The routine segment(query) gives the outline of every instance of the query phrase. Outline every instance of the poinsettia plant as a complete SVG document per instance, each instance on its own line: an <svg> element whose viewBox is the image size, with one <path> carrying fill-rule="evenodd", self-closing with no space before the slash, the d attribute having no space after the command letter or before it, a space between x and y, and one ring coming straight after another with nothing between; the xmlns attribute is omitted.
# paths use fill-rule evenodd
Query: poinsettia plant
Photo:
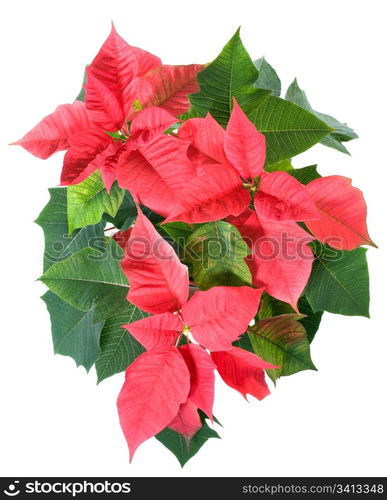
<svg viewBox="0 0 387 500"><path fill-rule="evenodd" d="M369 294L365 245L373 245L367 231L364 195L345 176L321 176L314 165L294 169L291 159L319 142L347 154L344 143L357 137L352 129L330 116L314 110L295 79L282 99L281 81L264 57L253 62L241 42L239 29L211 64L164 65L158 57L126 43L112 26L111 33L85 72L83 88L74 103L61 105L16 143L43 160L60 151L65 151L59 187L50 189L50 199L36 221L44 229L45 245L43 283L50 289L42 297L51 316L54 352L69 356L88 370L95 364L98 382L126 370L125 381L118 397L118 415L132 458L139 444L154 436L172 451L183 466L209 438L220 437L212 427L215 372L233 389L261 400L269 394L266 376L273 380L305 370L315 370L309 350L324 312L368 316Z"/></svg>

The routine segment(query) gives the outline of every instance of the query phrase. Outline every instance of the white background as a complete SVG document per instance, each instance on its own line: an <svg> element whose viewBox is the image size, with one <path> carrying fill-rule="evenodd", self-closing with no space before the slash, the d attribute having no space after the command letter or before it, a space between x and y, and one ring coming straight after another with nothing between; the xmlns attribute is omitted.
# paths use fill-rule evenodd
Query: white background
<svg viewBox="0 0 387 500"><path fill-rule="evenodd" d="M386 475L386 355L387 349L386 238L386 56L384 1L231 1L198 0L170 2L77 0L64 2L20 1L1 3L1 121L1 249L0 454L0 475L188 476L263 476ZM352 158L318 145L295 161L298 167L318 162L323 175L335 173L352 177L355 185L363 189L368 202L370 233L381 249L368 251L372 288L371 320L326 314L311 351L319 372L303 372L280 381L263 403L253 400L248 405L240 395L217 381L215 413L223 423L222 440L211 439L182 471L173 455L153 439L141 446L130 466L126 445L119 426L114 403L124 377L121 373L97 386L94 371L88 375L69 358L52 355L49 316L39 296L45 291L42 284L34 281L41 273L44 234L33 222L48 199L47 188L59 184L61 153L44 162L7 143L15 141L60 103L72 102L79 90L85 63L90 62L108 34L112 18L119 32L130 43L154 52L169 64L207 62L215 57L240 24L244 42L254 59L263 55L278 69L285 88L296 75L314 107L349 123L361 137L349 145Z"/></svg>

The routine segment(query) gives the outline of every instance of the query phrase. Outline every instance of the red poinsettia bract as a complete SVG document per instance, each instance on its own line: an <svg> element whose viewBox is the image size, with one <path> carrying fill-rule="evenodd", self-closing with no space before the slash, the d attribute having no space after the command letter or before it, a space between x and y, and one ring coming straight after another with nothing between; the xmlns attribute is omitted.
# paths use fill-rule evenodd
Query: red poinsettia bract
<svg viewBox="0 0 387 500"><path fill-rule="evenodd" d="M143 50L128 44L116 31L113 25L111 33L86 71L85 102L77 101L59 106L54 112L46 117L20 140L15 142L39 158L46 159L57 151L66 150L61 177L61 185L76 184L87 178L93 171L100 169L103 180L108 191L116 178L116 166L119 158L124 151L137 148L165 130L177 121L176 117L189 109L187 95L197 90L196 75L202 69L202 65L172 66L163 66L159 58Z"/></svg>
<svg viewBox="0 0 387 500"><path fill-rule="evenodd" d="M188 438L192 437L201 426L198 408L211 418L214 395L214 371L216 367L225 382L245 395L249 392L260 400L269 393L264 377L264 369L274 367L252 354L231 345L245 331L257 312L263 289L255 289L247 286L237 287L218 286L206 291L197 291L188 299L188 269L180 262L169 243L162 239L148 219L139 211L136 222L127 241L122 267L131 285L127 300L154 315L126 325L127 330L147 349L127 370L125 383L118 399L120 419L132 456L139 444L168 426ZM160 411L164 398L169 399Z"/></svg>
<svg viewBox="0 0 387 500"><path fill-rule="evenodd" d="M127 43L112 26L111 33L86 71L85 100L59 106L16 143L43 160L60 151L65 151L61 180L62 185L78 184L98 169L108 193L116 180L120 188L129 190L137 205L138 215L134 225L125 231L116 233L113 238L125 250L121 265L129 283L128 301L151 315L124 326L146 350L127 368L125 382L118 398L119 418L132 457L141 443L168 427L190 439L202 426L199 410L211 419L214 397L214 370L230 386L244 395L250 394L260 400L269 394L264 370L276 367L234 344L256 316L263 290L273 297L289 304L295 309L309 279L314 258L310 243L314 238L339 250L352 250L364 244L372 245L366 226L366 205L362 194L347 177L331 176L316 179L304 185L288 172L266 166L266 138L256 128L234 98L230 118L225 129L210 115L184 120L182 115L190 109L189 95L198 91L197 75L204 67L197 64L177 66L163 65L158 57ZM192 290L187 267L181 262L170 244L162 238L140 208L140 203L165 218L162 224L178 221L193 224L224 220L236 228L252 251L246 258L251 274L252 286L214 286L206 291Z"/></svg>

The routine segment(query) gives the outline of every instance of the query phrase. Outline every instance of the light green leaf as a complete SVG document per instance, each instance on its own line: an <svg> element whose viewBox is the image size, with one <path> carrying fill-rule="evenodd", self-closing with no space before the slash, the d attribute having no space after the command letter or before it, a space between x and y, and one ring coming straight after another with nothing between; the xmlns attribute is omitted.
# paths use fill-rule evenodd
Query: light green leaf
<svg viewBox="0 0 387 500"><path fill-rule="evenodd" d="M333 130L327 125L319 119L312 113L290 102L272 95L257 100L253 110L248 113L249 119L254 123L258 130L264 134L266 138L266 163L269 165L292 157L308 149L319 141L325 136Z"/></svg>
<svg viewBox="0 0 387 500"><path fill-rule="evenodd" d="M188 96L193 108L190 114L204 116L209 112L223 127L227 125L233 105L233 97L237 98L238 104L246 113L259 97L269 96L270 90L259 90L255 88L254 84L258 77L258 71L242 43L238 29L236 33L226 45L220 54L211 64L198 74L199 92Z"/></svg>
<svg viewBox="0 0 387 500"><path fill-rule="evenodd" d="M310 357L310 348L305 329L299 321L304 316L297 314L284 314L282 315L264 319L259 321L253 326L249 328L249 336L254 352L261 358L270 363L279 367L278 369L272 369L266 371L274 383L279 377L291 375L300 371L309 369L314 370L316 369Z"/></svg>
<svg viewBox="0 0 387 500"><path fill-rule="evenodd" d="M251 284L251 274L245 261L245 257L250 254L250 250L238 231L233 225L223 221L216 221L204 224L193 232L188 239L185 249L185 260L193 264L193 276L196 284L201 290L206 290L214 286L226 285L227 286L235 286Z"/></svg>
<svg viewBox="0 0 387 500"><path fill-rule="evenodd" d="M67 199L66 188L54 188L49 190L50 196L49 201L35 221L44 231L45 242L44 265L44 272L52 265L65 259L85 247L90 247L94 248L102 243L104 236L103 229L105 224L101 223L92 226L88 226L69 234L67 219Z"/></svg>
<svg viewBox="0 0 387 500"><path fill-rule="evenodd" d="M311 276L304 292L307 299L314 311L328 311L332 313L354 316L362 316L369 317L369 279L365 248L360 248L350 251L335 251L316 241L313 244L313 250L316 256L313 266Z"/></svg>
<svg viewBox="0 0 387 500"><path fill-rule="evenodd" d="M329 115L313 110L305 93L299 86L296 78L289 87L286 93L285 99L296 104L301 107L309 111L322 121L328 125L333 129L330 134L320 140L321 143L327 146L335 149L346 154L350 154L346 148L342 143L343 142L349 141L358 137L354 130L345 124L340 122L333 117Z"/></svg>
<svg viewBox="0 0 387 500"><path fill-rule="evenodd" d="M293 169L292 171L288 171L288 173L294 177L300 182L305 185L306 184L307 184L313 180L321 177L321 176L317 171L317 165L310 165L310 166L299 168Z"/></svg>
<svg viewBox="0 0 387 500"><path fill-rule="evenodd" d="M293 308L287 303L274 298L268 294L264 292L261 298L259 309L257 317L258 320L265 319L281 315L294 313Z"/></svg>
<svg viewBox="0 0 387 500"><path fill-rule="evenodd" d="M307 98L306 93L298 85L297 79L295 79L288 88L286 92L285 99L307 110L312 111L312 108Z"/></svg>
<svg viewBox="0 0 387 500"><path fill-rule="evenodd" d="M254 62L254 64L259 71L259 76L255 83L255 88L267 89L271 90L273 95L280 96L281 92L281 82L276 72L272 66L266 61L264 57L262 57Z"/></svg>
<svg viewBox="0 0 387 500"><path fill-rule="evenodd" d="M123 326L148 316L148 314L127 301L120 309L115 316L107 319L101 333L100 340L100 347L101 351L100 356L96 362L96 367L98 383L107 378L115 374L123 371L145 350Z"/></svg>
<svg viewBox="0 0 387 500"><path fill-rule="evenodd" d="M191 459L210 438L221 438L216 431L209 427L203 414L201 412L202 428L189 440L180 434L168 428L165 429L155 436L166 448L167 448L174 454L182 467Z"/></svg>
<svg viewBox="0 0 387 500"><path fill-rule="evenodd" d="M81 311L68 304L52 292L48 291L41 298L46 304L51 319L54 353L72 357L78 366L82 364L88 372L100 354L99 339L104 322L93 323L94 310Z"/></svg>
<svg viewBox="0 0 387 500"><path fill-rule="evenodd" d="M114 218L124 198L124 191L114 182L109 195L105 188L99 171L95 171L89 177L79 184L74 185L67 187L67 209L69 232L72 233L74 229L97 223L101 221L102 217L105 212Z"/></svg>
<svg viewBox="0 0 387 500"><path fill-rule="evenodd" d="M106 247L101 250L86 248L81 250L67 259L51 266L40 279L56 294L66 302L82 311L88 311L94 306L94 322L98 322L111 317L124 306L129 287L128 282L120 267L120 261L122 257L122 250L113 239L109 239Z"/></svg>
<svg viewBox="0 0 387 500"><path fill-rule="evenodd" d="M282 171L288 172L293 170L294 168L291 163L291 159L287 159L279 162L268 165L265 165L265 171L269 172Z"/></svg>

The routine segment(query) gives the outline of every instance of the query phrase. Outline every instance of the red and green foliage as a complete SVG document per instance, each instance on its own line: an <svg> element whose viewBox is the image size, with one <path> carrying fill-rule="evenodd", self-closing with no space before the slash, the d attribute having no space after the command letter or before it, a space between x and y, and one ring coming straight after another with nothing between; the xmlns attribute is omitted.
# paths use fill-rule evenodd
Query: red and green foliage
<svg viewBox="0 0 387 500"><path fill-rule="evenodd" d="M50 189L51 198L37 220L45 232L44 282L50 290L43 297L50 313L55 352L69 356L88 370L95 365L99 382L126 369L125 381L118 398L118 415L132 458L138 446L155 435L184 465L210 437L220 437L209 425L217 421L213 414L215 370L232 389L261 400L270 393L265 375L273 380L315 367L309 349L324 312L368 316L368 270L363 245L373 245L367 231L364 195L345 176L320 176L315 165L295 169L290 160L319 142L346 153L343 143L357 137L353 130L330 116L314 111L295 80L282 99L279 77L263 58L253 63L237 32L211 64L164 65L158 57L126 43L112 26L111 33L86 71L83 89L73 104L62 104L16 143L43 160L59 151L65 151L59 188Z"/></svg>

